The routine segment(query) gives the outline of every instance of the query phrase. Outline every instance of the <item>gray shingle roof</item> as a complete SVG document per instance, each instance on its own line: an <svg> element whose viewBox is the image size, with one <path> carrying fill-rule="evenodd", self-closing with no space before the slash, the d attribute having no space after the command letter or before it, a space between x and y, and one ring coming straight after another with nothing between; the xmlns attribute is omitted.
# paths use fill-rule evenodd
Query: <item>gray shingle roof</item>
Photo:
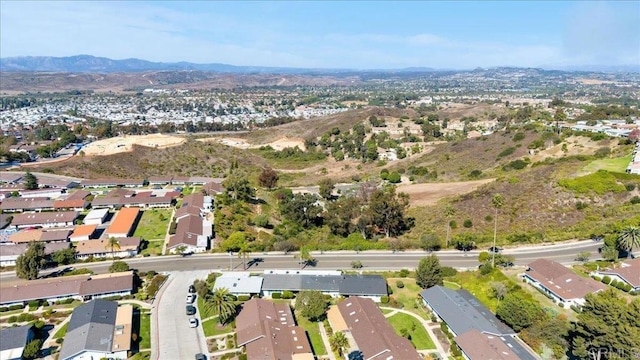
<svg viewBox="0 0 640 360"><path fill-rule="evenodd" d="M387 284L383 277L379 275L343 275L343 279L340 285L339 291L341 295L377 295L379 296L388 295L387 290Z"/></svg>
<svg viewBox="0 0 640 360"><path fill-rule="evenodd" d="M31 331L32 327L31 325L25 325L23 326L13 327L7 328L0 330L0 351L2 351L19 348L25 346L30 336L29 332Z"/></svg>
<svg viewBox="0 0 640 360"><path fill-rule="evenodd" d="M385 281L380 275L321 275L299 274L265 274L262 289L264 291L271 291L288 290L292 291L311 290L318 290L322 292L337 292L343 295L351 296L355 295L370 296L378 296L387 295L387 286Z"/></svg>
<svg viewBox="0 0 640 360"><path fill-rule="evenodd" d="M112 351L112 343L117 310L118 305L115 302L97 299L78 307L73 311L61 351L59 359L64 360L72 357L85 350L109 353Z"/></svg>
<svg viewBox="0 0 640 360"><path fill-rule="evenodd" d="M499 336L506 335L515 335L515 331L500 321L488 308L483 305L471 294L465 290L453 290L440 286L435 286L420 292L421 296L428 304L457 336L471 329L476 329L483 333L487 333Z"/></svg>

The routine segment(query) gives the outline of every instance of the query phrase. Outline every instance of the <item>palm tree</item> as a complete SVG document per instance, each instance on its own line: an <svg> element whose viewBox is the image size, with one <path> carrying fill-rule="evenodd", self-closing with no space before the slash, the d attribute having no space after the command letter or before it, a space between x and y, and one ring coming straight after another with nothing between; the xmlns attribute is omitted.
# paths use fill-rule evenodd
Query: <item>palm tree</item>
<svg viewBox="0 0 640 360"><path fill-rule="evenodd" d="M330 345L333 351L338 353L341 357L343 353L343 349L347 348L349 344L347 337L345 336L343 332L335 332L329 339Z"/></svg>
<svg viewBox="0 0 640 360"><path fill-rule="evenodd" d="M446 243L445 247L448 247L450 228L450 218L454 216L456 212L455 207L454 209L451 205L447 205L445 208L444 213L447 220L446 235Z"/></svg>
<svg viewBox="0 0 640 360"><path fill-rule="evenodd" d="M241 258L243 262L243 270L246 270L246 260L249 255L251 252L248 248L246 244L244 244L240 249L238 252L238 258Z"/></svg>
<svg viewBox="0 0 640 360"><path fill-rule="evenodd" d="M110 237L108 240L107 244L105 245L105 249L111 249L112 261L115 261L114 252L115 249L120 250L121 247L120 246L118 239L114 237Z"/></svg>
<svg viewBox="0 0 640 360"><path fill-rule="evenodd" d="M235 316L236 306L232 297L227 288L219 288L213 292L206 305L207 309L218 315L218 320L221 325L225 324Z"/></svg>
<svg viewBox="0 0 640 360"><path fill-rule="evenodd" d="M632 226L628 226L621 230L617 238L617 245L619 249L627 252L629 257L630 256L634 248L640 248L640 227Z"/></svg>
<svg viewBox="0 0 640 360"><path fill-rule="evenodd" d="M493 206L495 210L494 223L494 233L492 257L492 266L495 267L495 255L496 251L495 251L497 236L497 227L498 211L504 204L504 197L500 194L495 194L492 199L492 206Z"/></svg>

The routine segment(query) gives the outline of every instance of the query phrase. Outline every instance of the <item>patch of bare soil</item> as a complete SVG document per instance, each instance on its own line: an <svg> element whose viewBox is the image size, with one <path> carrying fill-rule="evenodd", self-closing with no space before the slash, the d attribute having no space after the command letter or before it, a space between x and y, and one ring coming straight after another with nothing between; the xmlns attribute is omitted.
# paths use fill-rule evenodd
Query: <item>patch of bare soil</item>
<svg viewBox="0 0 640 360"><path fill-rule="evenodd" d="M486 184L495 180L496 179L482 179L484 180L444 183L430 183L418 184L400 185L397 190L408 194L409 196L411 206L424 206L436 204L440 199L451 196L465 194L473 191L482 185Z"/></svg>
<svg viewBox="0 0 640 360"><path fill-rule="evenodd" d="M162 148L176 146L183 144L186 140L185 138L160 134L151 134L147 135L129 135L123 136L100 140L89 144L82 150L86 156L99 156L110 155L119 153L132 151L133 145L137 145L155 148Z"/></svg>

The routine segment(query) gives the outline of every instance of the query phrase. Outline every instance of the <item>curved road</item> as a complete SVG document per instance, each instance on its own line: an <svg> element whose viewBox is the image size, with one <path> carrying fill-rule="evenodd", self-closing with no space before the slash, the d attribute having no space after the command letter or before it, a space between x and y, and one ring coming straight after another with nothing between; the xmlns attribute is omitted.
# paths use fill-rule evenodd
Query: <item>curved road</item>
<svg viewBox="0 0 640 360"><path fill-rule="evenodd" d="M362 270L398 270L404 268L410 269L417 267L419 260L429 254L423 251L410 251L394 253L390 251L368 251L357 253L353 251L324 252L312 252L313 257L317 260L316 266L307 269L340 269L347 270L351 269L351 262L357 260L363 264ZM158 272L203 270L229 270L230 266L233 270L243 270L242 261L235 255L206 253L184 257L173 255L169 256L141 257L124 259L131 267L143 271L154 270ZM577 253L586 251L591 252L591 259L600 258L597 249L604 244L590 240L505 249L502 254L515 256L515 266L522 266L540 258L545 258L565 264L574 264ZM251 271L260 271L266 269L300 269L300 265L293 254L273 253L252 253L247 257L252 258L259 257L264 261L251 267ZM477 258L481 250L471 251L465 254L459 251L451 250L434 252L440 259L442 265L463 269L476 268L479 264ZM89 263L79 263L72 265L77 268L87 268L97 273L107 273L112 261ZM14 271L0 273L0 280L5 283L17 280ZM42 275L65 268L65 267L43 271Z"/></svg>

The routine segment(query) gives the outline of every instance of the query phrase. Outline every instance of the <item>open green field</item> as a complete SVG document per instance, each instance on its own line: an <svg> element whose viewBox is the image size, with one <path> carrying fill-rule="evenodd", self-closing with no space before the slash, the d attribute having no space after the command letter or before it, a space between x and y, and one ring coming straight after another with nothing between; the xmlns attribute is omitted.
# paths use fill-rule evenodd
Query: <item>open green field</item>
<svg viewBox="0 0 640 360"><path fill-rule="evenodd" d="M139 222L134 234L135 237L140 237L146 240L161 239L165 238L171 215L171 209L150 209L144 211Z"/></svg>
<svg viewBox="0 0 640 360"><path fill-rule="evenodd" d="M150 313L141 312L140 317L140 333L139 335L141 339L139 346L140 349L151 349L151 317Z"/></svg>
<svg viewBox="0 0 640 360"><path fill-rule="evenodd" d="M624 173L627 167L632 159L632 154L627 155L627 156L609 159L601 159L595 160L591 162L581 170L585 173L591 173L595 172L599 170L605 170L613 172L620 172Z"/></svg>
<svg viewBox="0 0 640 360"><path fill-rule="evenodd" d="M297 321L298 325L305 329L308 335L315 355L326 355L327 353L326 349L319 331L319 323L315 322L312 322L301 316L297 316Z"/></svg>
<svg viewBox="0 0 640 360"><path fill-rule="evenodd" d="M418 350L431 349L435 349L436 347L433 341L429 336L427 332L417 319L409 315L402 313L398 313L386 319L391 323L391 324L398 335L402 336L403 329L406 329L411 337L411 342Z"/></svg>
<svg viewBox="0 0 640 360"><path fill-rule="evenodd" d="M201 326L202 325L205 337L229 333L233 331L232 324L228 324L222 327L219 327L218 319L215 318L202 322Z"/></svg>
<svg viewBox="0 0 640 360"><path fill-rule="evenodd" d="M149 241L147 246L143 251L142 249L142 254L157 255L161 255L163 246L164 240L151 240L153 241Z"/></svg>

